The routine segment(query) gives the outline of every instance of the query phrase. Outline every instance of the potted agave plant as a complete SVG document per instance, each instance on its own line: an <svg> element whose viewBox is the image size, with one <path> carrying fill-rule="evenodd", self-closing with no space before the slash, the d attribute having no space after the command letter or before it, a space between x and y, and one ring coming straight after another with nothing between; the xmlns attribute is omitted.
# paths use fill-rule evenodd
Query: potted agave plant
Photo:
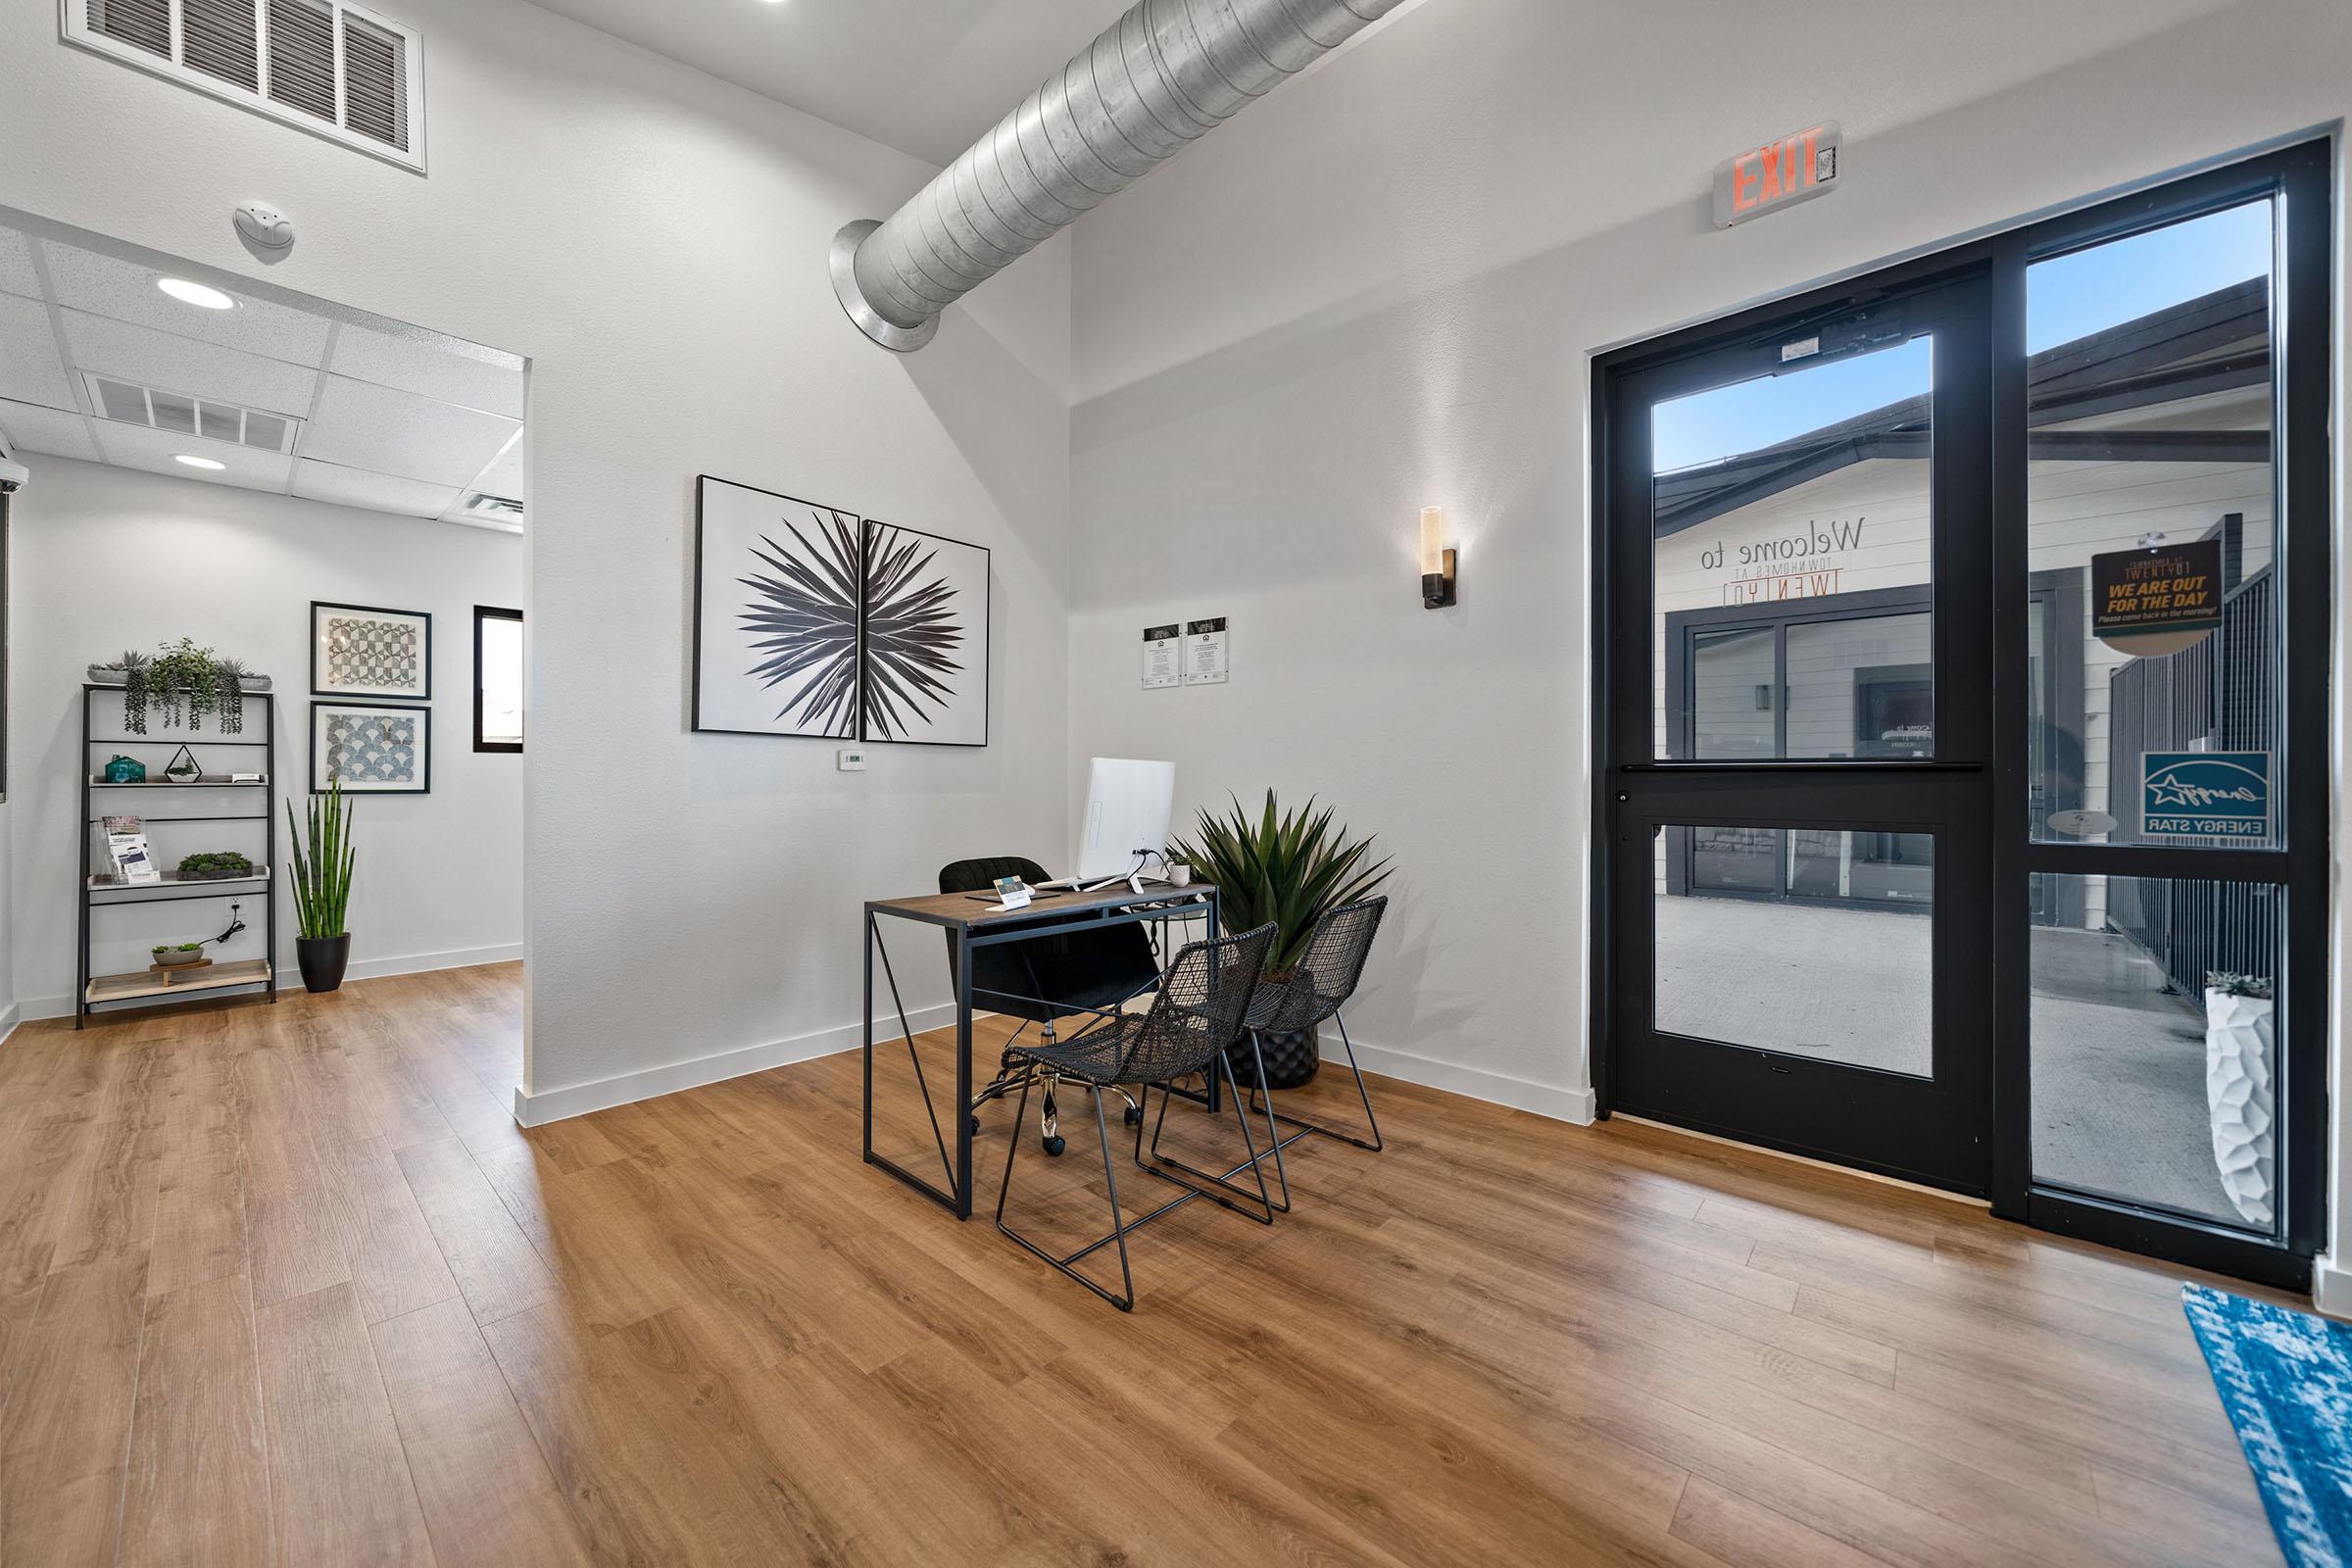
<svg viewBox="0 0 2352 1568"><path fill-rule="evenodd" d="M1242 932L1272 921L1278 929L1263 971L1267 980L1288 980L1300 960L1315 925L1332 909L1364 898L1390 875L1386 859L1366 864L1371 839L1350 840L1329 806L1317 810L1312 799L1299 810L1283 812L1270 789L1261 814L1252 819L1235 799L1230 816L1200 812L1196 840L1172 845L1169 857L1189 863L1197 875L1217 888L1221 925ZM1295 1088L1312 1079L1320 1064L1318 1030L1261 1035L1267 1081L1273 1089ZM1236 1066L1237 1077L1254 1074L1255 1065L1245 1057Z"/></svg>
<svg viewBox="0 0 2352 1568"><path fill-rule="evenodd" d="M2268 1227L2275 1222L2276 1135L2273 1062L2276 1004L2272 979L2217 970L2206 975L2207 1098L2213 1151L2222 1184L2233 1207L2249 1222Z"/></svg>
<svg viewBox="0 0 2352 1568"><path fill-rule="evenodd" d="M352 807L346 801L337 775L324 795L311 797L307 845L289 800L286 805L292 846L289 870L298 913L297 959L307 990L316 994L338 990L348 964L350 938L345 921L356 851L351 840Z"/></svg>

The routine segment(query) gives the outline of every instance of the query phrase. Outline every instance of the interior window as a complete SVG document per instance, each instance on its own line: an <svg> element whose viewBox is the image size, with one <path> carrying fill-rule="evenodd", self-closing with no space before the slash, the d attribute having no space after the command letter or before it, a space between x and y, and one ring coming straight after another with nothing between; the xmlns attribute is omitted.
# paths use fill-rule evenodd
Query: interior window
<svg viewBox="0 0 2352 1568"><path fill-rule="evenodd" d="M523 615L520 610L476 606L474 612L475 686L474 716L474 749L478 752L521 753L524 739L524 654Z"/></svg>

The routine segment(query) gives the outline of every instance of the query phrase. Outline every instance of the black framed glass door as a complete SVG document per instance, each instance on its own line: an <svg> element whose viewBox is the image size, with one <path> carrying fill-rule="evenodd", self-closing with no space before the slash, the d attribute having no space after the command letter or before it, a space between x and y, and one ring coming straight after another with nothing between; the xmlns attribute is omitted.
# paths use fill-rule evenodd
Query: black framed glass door
<svg viewBox="0 0 2352 1568"><path fill-rule="evenodd" d="M1998 1210L2040 1226L2294 1288L2306 1287L2325 1213L2329 552L2329 151L2314 144L2239 164L2006 236L1996 246L1996 423L2025 437L2004 447L1996 479L2006 501L1995 590L2006 617L2026 582L2055 570L2081 573L2088 610L2078 639L2082 702L2043 738L2004 724L1995 745L2027 776L2023 812L2005 798L1994 843L1999 876L2058 911L2045 925L2001 931ZM2065 631L2031 627L1998 641L2006 680L2021 651L2064 648ZM2130 623L2149 581L2162 585L2156 626Z"/></svg>
<svg viewBox="0 0 2352 1568"><path fill-rule="evenodd" d="M1989 353L1982 253L1881 282L1870 299L1825 295L1715 327L1608 377L1609 811L1610 1104L1616 1108L1976 1194L1989 1190L1989 880L1980 847L1990 826Z"/></svg>
<svg viewBox="0 0 2352 1568"><path fill-rule="evenodd" d="M2329 150L2323 142L2258 158L1597 361L1595 1076L1601 1105L1988 1197L1999 1214L2281 1286L2305 1285L2325 1222L2329 622Z"/></svg>

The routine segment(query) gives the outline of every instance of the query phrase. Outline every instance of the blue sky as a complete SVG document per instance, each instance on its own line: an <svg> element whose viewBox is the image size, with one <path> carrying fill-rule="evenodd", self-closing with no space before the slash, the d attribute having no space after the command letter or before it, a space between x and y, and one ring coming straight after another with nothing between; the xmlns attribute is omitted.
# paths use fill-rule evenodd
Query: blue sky
<svg viewBox="0 0 2352 1568"><path fill-rule="evenodd" d="M2029 270L2028 350L2033 353L2269 271L2272 247L2270 205L2258 202L2036 264ZM1713 389L1659 405L1653 411L1653 467L1661 472L1754 450L1930 390L1932 382L1932 343L1925 336L1887 349Z"/></svg>

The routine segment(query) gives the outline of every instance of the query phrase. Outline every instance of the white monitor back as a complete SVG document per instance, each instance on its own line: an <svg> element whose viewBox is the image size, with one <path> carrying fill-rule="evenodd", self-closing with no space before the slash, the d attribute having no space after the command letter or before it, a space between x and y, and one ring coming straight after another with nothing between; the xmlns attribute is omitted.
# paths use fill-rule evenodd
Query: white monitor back
<svg viewBox="0 0 2352 1568"><path fill-rule="evenodd" d="M1165 848L1172 810L1174 763L1165 761L1096 758L1092 764L1087 803L1079 826L1073 876L1082 882L1124 876L1142 867L1137 851L1160 854Z"/></svg>

